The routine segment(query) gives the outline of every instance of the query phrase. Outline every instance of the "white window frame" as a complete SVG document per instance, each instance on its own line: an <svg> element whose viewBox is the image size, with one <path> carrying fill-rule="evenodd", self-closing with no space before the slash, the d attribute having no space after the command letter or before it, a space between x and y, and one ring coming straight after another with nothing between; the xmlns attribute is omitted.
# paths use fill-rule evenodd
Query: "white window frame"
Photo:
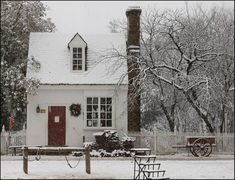
<svg viewBox="0 0 235 180"><path fill-rule="evenodd" d="M81 72L85 71L85 48L81 46L75 46L71 47L71 71L74 72ZM79 61L83 62L82 63L81 66L82 64L82 69L73 69L74 62L73 64L73 62L74 60ZM77 48L77 55L81 53L78 53L78 49L79 49L83 50L81 52L82 57L80 58L77 57L75 60L73 56L74 54L74 48Z"/></svg>
<svg viewBox="0 0 235 180"><path fill-rule="evenodd" d="M85 97L85 126L83 127L90 129L101 129L114 128L114 101L113 97L107 96L89 96ZM104 99L111 98L112 101L111 106L112 110L110 111L105 111L105 113L110 112L111 114L111 125L113 126L103 126L102 128L101 123L101 98L106 98ZM88 126L87 123L88 123L87 114L90 112L93 114L93 111L88 111L87 110L87 105L89 105L93 106L93 101L92 103L92 104L88 104L87 102L87 98L92 98L92 101L94 97L95 98L98 98L98 110L97 108L98 116L97 121L97 126ZM103 105L107 106L107 102L106 104ZM109 120L107 119L107 117L105 121ZM93 117L92 120L90 121L93 121Z"/></svg>
<svg viewBox="0 0 235 180"><path fill-rule="evenodd" d="M73 71L80 70L84 69L83 68L82 65L83 67L83 57L82 48L80 47L73 47L72 50L72 67ZM74 69L74 66L78 67L76 68L78 69ZM76 55L76 57L73 56ZM75 60L76 64L74 62ZM78 56L80 55L81 57ZM80 67L81 69L78 68ZM74 51L75 50L77 51ZM82 63L79 63L80 62Z"/></svg>

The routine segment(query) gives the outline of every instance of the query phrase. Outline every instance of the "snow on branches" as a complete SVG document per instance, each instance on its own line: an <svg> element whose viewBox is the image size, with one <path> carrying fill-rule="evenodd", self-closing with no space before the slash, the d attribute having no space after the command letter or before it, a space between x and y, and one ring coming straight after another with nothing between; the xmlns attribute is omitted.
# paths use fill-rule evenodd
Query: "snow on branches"
<svg viewBox="0 0 235 180"><path fill-rule="evenodd" d="M40 68L40 64L33 58L29 60L27 59L29 36L30 32L51 32L55 30L55 26L50 19L46 18L46 7L42 2L38 1L1 1L1 110L1 127L4 123L6 128L8 125L9 114L13 112L15 116L16 122L16 128L18 129L22 128L22 126L25 120L26 112L26 105L27 101L26 97L26 93L35 93L36 88L39 86L39 80L32 78L26 78L26 69L27 65L32 64L32 67L36 70Z"/></svg>

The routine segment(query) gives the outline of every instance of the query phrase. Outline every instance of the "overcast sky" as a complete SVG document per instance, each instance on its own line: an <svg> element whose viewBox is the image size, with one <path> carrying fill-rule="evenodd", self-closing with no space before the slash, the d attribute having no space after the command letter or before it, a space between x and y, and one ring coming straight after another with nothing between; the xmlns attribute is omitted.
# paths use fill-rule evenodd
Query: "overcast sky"
<svg viewBox="0 0 235 180"><path fill-rule="evenodd" d="M130 6L140 6L143 10L154 6L158 8L164 9L168 8L173 9L179 9L185 7L185 1L66 1L42 1L50 8L47 12L47 17L50 17L55 24L57 28L57 32L66 33L84 33L88 34L101 33L109 33L108 25L109 21L113 19L122 19L126 18L125 13L126 9ZM194 6L200 2L205 8L211 8L213 5L222 6L226 8L234 8L234 1L188 1L188 6Z"/></svg>

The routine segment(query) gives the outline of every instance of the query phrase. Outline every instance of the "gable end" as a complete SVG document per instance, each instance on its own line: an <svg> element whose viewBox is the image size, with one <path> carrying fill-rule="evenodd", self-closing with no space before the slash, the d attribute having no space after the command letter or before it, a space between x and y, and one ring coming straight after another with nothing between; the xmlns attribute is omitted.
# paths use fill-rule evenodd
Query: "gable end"
<svg viewBox="0 0 235 180"><path fill-rule="evenodd" d="M79 36L80 40L81 38L82 40L86 45L87 48L87 44L86 41L81 37L83 36L81 36L77 33L76 33L73 38L72 38L68 44L67 48L68 46L68 49L70 49L70 45L73 40L74 40L76 36Z"/></svg>

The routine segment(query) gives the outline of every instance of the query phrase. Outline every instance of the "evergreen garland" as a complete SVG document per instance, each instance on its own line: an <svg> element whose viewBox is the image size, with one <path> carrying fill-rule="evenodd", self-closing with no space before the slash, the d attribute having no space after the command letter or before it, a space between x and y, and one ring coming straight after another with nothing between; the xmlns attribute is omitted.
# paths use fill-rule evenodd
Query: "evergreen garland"
<svg viewBox="0 0 235 180"><path fill-rule="evenodd" d="M81 113L81 105L79 104L74 104L70 105L70 109L69 107L72 116L78 117Z"/></svg>

